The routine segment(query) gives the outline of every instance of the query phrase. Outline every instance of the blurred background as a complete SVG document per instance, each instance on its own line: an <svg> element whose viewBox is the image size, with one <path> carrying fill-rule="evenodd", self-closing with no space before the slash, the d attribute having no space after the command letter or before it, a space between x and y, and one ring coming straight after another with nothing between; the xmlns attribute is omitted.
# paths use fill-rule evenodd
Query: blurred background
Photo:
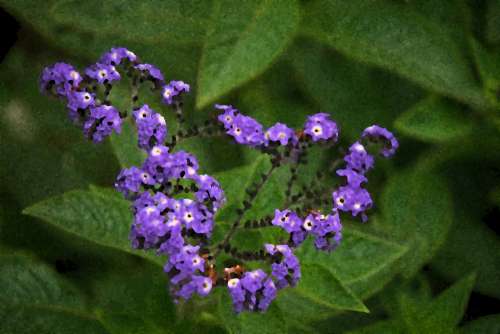
<svg viewBox="0 0 500 334"><path fill-rule="evenodd" d="M206 333L500 333L500 315L500 1L496 0L377 0L325 1L266 0L244 1L212 0L162 1L66 1L0 0L0 21L4 26L0 70L0 277L0 333ZM134 146L134 134L130 128L97 146L84 138L80 129L69 121L64 104L41 94L38 87L41 69L58 61L68 62L82 70L115 45L133 50L144 62L158 66L169 80L183 80L193 87L185 106L188 123L197 125L214 116L213 103L230 103L267 126L279 121L300 129L309 113L328 112L341 128L341 144L344 148L357 139L364 128L375 123L392 130L400 141L400 149L393 160L378 160L368 185L375 203L367 225L344 217L345 237L340 247L331 254L316 254L309 243L299 252L304 278L297 288L282 291L268 313L233 315L227 294L222 291L175 306L168 295L167 280L160 265L163 260L129 250L127 236L132 217L127 204L110 188L122 167L140 163L142 155ZM266 162L253 150L235 145L225 137L189 139L179 146L197 155L203 170L220 178L228 198L227 208L219 215L214 239L225 231L242 196L241 190ZM267 215L283 203L285 172L276 176L263 192L251 214L255 219ZM328 152L313 151L309 163L311 172L301 176L307 181L339 154L334 148ZM237 235L243 247L254 249L266 240L266 234ZM152 97L151 106L165 115L170 129L176 129L173 114ZM127 109L126 90L117 89L112 101Z"/></svg>

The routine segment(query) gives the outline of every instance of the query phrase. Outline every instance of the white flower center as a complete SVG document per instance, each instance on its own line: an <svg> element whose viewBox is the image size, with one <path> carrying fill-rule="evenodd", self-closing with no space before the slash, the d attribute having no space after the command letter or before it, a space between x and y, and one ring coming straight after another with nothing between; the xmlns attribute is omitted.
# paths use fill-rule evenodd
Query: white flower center
<svg viewBox="0 0 500 334"><path fill-rule="evenodd" d="M151 152L151 153L153 156L157 156L161 155L162 151L159 147L154 147Z"/></svg>
<svg viewBox="0 0 500 334"><path fill-rule="evenodd" d="M187 222L191 222L194 218L191 212L186 212L184 216L184 220Z"/></svg>
<svg viewBox="0 0 500 334"><path fill-rule="evenodd" d="M317 135L318 136L322 134L322 127L318 125L316 127L315 125L312 129L312 133L313 131L314 135Z"/></svg>
<svg viewBox="0 0 500 334"><path fill-rule="evenodd" d="M105 70L99 70L98 73L99 76L105 78L107 75L107 71Z"/></svg>
<svg viewBox="0 0 500 334"><path fill-rule="evenodd" d="M308 220L304 221L304 222L303 226L305 230L310 231L313 227L313 222L309 220Z"/></svg>
<svg viewBox="0 0 500 334"><path fill-rule="evenodd" d="M358 202L354 204L353 207L355 210L359 210L361 208L361 204Z"/></svg>
<svg viewBox="0 0 500 334"><path fill-rule="evenodd" d="M229 288L233 288L237 286L239 281L239 279L237 278L233 278L228 281L228 286Z"/></svg>
<svg viewBox="0 0 500 334"><path fill-rule="evenodd" d="M172 92L171 91L170 89L165 89L163 95L165 98L169 98L170 97Z"/></svg>
<svg viewBox="0 0 500 334"><path fill-rule="evenodd" d="M71 71L70 73L70 77L74 79L75 80L79 78L79 73L75 71Z"/></svg>

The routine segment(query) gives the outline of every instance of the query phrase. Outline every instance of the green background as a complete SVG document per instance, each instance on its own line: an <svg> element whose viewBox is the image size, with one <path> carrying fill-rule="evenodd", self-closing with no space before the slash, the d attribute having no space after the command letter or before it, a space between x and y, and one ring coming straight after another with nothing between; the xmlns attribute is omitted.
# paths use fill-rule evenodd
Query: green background
<svg viewBox="0 0 500 334"><path fill-rule="evenodd" d="M19 37L0 64L0 328L2 333L201 333L499 333L500 257L498 214L500 206L500 1L494 0L356 0L306 1L152 0L144 1L0 0L0 6L20 23ZM127 237L132 216L127 203L110 187L121 167L140 163L143 157L135 146L133 129L127 124L122 135L96 145L84 139L80 130L69 122L63 103L39 94L38 79L43 67L62 60L84 69L112 46L127 46L145 61L159 66L168 80L182 80L192 85L185 107L189 124L201 124L214 115L213 102L233 104L268 127L278 121L300 129L307 115L320 111L330 113L341 127L341 146L345 147L357 139L364 128L376 122L394 132L400 140L400 149L394 159L378 161L368 183L375 203L368 224L343 219L345 234L341 246L331 254L317 253L309 242L298 250L304 276L296 288L283 290L266 314L233 314L227 292L217 288L211 295L175 306L169 296L161 258L130 249ZM221 137L185 140L179 146L196 154L203 171L219 178L229 201L218 217L214 238L219 238L230 224L243 197L242 188L250 184L269 163L266 157ZM249 217L260 218L283 204L287 170L276 173L258 197ZM235 236L245 248L254 249L273 236L257 232L242 232ZM322 169L339 154L333 149L325 152L314 151L306 170ZM172 112L161 106L158 96L140 95L167 118L170 130L176 129ZM112 98L120 108L127 108L126 89L116 89ZM471 294L487 305L478 312L466 307ZM300 177L307 182L314 173L303 173Z"/></svg>

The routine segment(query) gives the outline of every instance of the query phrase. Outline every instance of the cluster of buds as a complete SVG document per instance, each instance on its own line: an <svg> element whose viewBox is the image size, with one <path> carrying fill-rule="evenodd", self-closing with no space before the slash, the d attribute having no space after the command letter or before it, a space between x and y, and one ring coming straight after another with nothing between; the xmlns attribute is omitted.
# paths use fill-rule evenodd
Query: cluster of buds
<svg viewBox="0 0 500 334"><path fill-rule="evenodd" d="M349 212L354 216L360 215L363 221L367 220L366 211L372 207L371 194L361 185L367 181L366 174L374 165L374 158L366 148L374 142L383 142L382 157L394 155L399 143L388 130L375 125L364 130L359 141L353 143L344 159L346 166L336 171L337 176L346 177L346 184L330 191L333 198L326 213L312 208L310 204L305 205L303 193L292 194L296 185L299 164L305 163L308 149L315 144L329 150L339 139L339 128L326 112L308 116L302 129L294 129L282 123L277 123L267 128L251 117L241 113L233 106L216 104L215 108L221 112L213 122L207 121L206 128L192 127L186 134L190 136L212 134L225 133L237 143L259 150L271 157L272 167L246 190L247 197L223 240L216 244L210 243L218 211L227 202L223 190L215 177L201 173L199 164L195 156L188 152L175 150L176 141L186 136L180 123L177 133L168 138L167 124L164 117L145 104L139 105L139 85L149 83L163 103L171 107L179 122L183 124L182 99L191 87L182 81L173 80L166 84L160 70L151 64L141 63L135 54L124 48L113 48L102 56L98 62L84 70L82 75L69 64L57 63L43 71L40 83L42 91L65 100L71 120L81 125L85 136L98 144L114 132L119 133L124 120L130 116L136 125L139 147L148 154L142 165L123 169L116 178L115 187L130 202L134 217L130 233L131 244L135 249L153 250L159 255L168 257L164 269L170 280L170 290L176 301L190 299L193 295L206 296L217 286L226 286L236 312L249 311L265 311L276 297L279 290L297 285L301 276L300 263L294 252L310 235L319 251L333 251L342 240L341 212ZM291 176L288 182L284 207L275 209L274 216L242 224L243 218L274 171L286 164L290 165ZM231 244L232 236L242 225L246 228L280 228L288 237L277 245L265 244L261 250L241 252ZM118 110L109 99L114 83L128 76L132 83L131 96L132 110ZM221 251L227 253L237 265L226 267L220 275L214 265ZM267 272L260 268L246 270L246 260L266 262L271 269Z"/></svg>

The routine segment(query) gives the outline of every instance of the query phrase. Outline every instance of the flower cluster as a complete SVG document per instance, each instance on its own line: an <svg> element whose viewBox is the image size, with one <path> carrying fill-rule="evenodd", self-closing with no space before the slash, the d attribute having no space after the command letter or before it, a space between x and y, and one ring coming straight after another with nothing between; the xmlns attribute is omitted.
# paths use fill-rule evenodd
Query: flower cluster
<svg viewBox="0 0 500 334"><path fill-rule="evenodd" d="M293 185L297 178L297 168L302 163L309 147L316 144L329 150L339 139L339 128L326 112L308 116L303 127L297 130L279 122L267 128L251 117L241 113L231 105L214 105L221 112L217 119L222 130L239 144L255 148L271 156L272 168L246 190L242 209L236 209L237 217L223 239L215 245L211 245L211 238L215 225L216 214L226 201L223 189L214 177L201 173L198 159L189 152L173 150L182 130L173 135L169 144L166 118L146 104L138 103L139 84L149 83L164 105L171 106L179 122L183 121L182 114L183 96L190 91L190 86L182 81L172 80L167 84L161 71L153 65L141 62L133 52L121 47L113 48L81 74L68 64L59 62L43 70L40 81L41 90L66 101L70 118L81 126L86 137L97 143L102 141L114 132L119 133L123 122L129 117L134 121L137 131L138 147L147 153L142 165L123 168L116 179L115 188L129 200L134 217L129 236L133 249L154 250L157 255L168 257L164 270L170 281L170 290L176 301L191 299L193 295L206 296L218 285L226 286L236 312L249 311L265 311L276 297L279 290L296 286L301 278L300 262L294 252L308 237L313 239L316 250L329 252L337 248L342 239L341 212L348 212L367 221L366 211L373 205L371 194L363 187L367 180L366 173L374 167L375 158L368 150L381 142L380 156L391 157L399 146L397 140L387 129L374 125L364 129L360 139L350 146L344 158L345 166L335 173L345 179L345 184L335 189L317 189L318 193L333 197L333 203L323 212L313 204L311 192L304 196L299 193L292 196ZM244 226L253 228L278 227L286 239L277 245L265 244L263 249L255 253L248 251L240 252L230 244L235 231L273 171L284 163L291 164L291 175L288 185L286 206L275 209L274 216ZM130 111L117 109L110 101L112 86L124 77L130 77L132 82L131 97L133 107ZM215 258L223 251L239 264L224 268L224 277L218 276ZM245 270L245 260L263 261L270 267L269 272L259 269ZM196 127L194 135L203 131ZM312 189L303 184L303 189Z"/></svg>
<svg viewBox="0 0 500 334"><path fill-rule="evenodd" d="M99 143L114 132L120 133L122 123L126 113L121 112L108 101L109 96L114 84L122 79L120 70L133 78L134 88L138 82L151 81L155 87L160 87L164 92L172 91L170 99L164 99L164 104L171 104L174 96L180 97L181 93L189 91L189 86L181 81L172 81L168 84L164 84L164 77L160 70L151 64L141 63L134 53L124 48L113 48L102 56L98 62L89 66L81 74L71 65L60 62L44 69L40 78L40 89L44 92L65 100L71 120L82 125L84 134L94 142ZM153 126L149 123L166 124L162 116L151 111L145 104L140 110L150 111L150 117L139 122L136 117L136 121L142 141L140 147L145 148L154 146L148 140L158 143L164 143L166 133L161 126Z"/></svg>

